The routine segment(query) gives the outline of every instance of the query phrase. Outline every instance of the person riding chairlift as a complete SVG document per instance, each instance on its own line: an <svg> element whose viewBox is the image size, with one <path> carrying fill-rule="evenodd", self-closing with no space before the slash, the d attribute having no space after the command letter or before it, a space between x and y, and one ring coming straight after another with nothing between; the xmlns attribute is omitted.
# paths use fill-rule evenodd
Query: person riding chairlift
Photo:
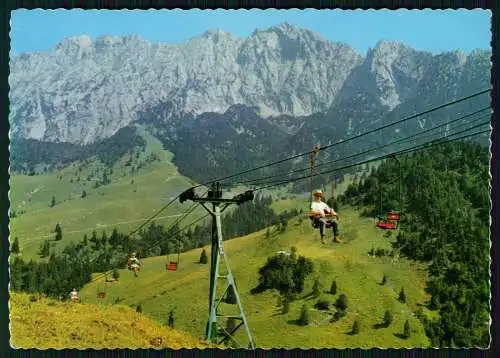
<svg viewBox="0 0 500 358"><path fill-rule="evenodd" d="M136 258L136 254L137 253L133 252L128 259L128 263L127 263L129 270L133 270L134 272L135 277L137 277L137 273L139 272L140 268L140 263L138 259Z"/></svg>
<svg viewBox="0 0 500 358"><path fill-rule="evenodd" d="M315 190L313 193L313 200L311 204L311 211L309 216L313 219L313 223L319 226L321 238L321 242L326 245L327 241L325 238L325 231L328 221L331 221L332 228L333 234L333 241L337 243L341 243L342 241L339 236L338 221L338 213L333 209L329 207L326 203L322 201L323 195L322 190Z"/></svg>
<svg viewBox="0 0 500 358"><path fill-rule="evenodd" d="M74 287L70 294L71 300L72 302L76 302L78 301L78 297L77 292L75 288Z"/></svg>

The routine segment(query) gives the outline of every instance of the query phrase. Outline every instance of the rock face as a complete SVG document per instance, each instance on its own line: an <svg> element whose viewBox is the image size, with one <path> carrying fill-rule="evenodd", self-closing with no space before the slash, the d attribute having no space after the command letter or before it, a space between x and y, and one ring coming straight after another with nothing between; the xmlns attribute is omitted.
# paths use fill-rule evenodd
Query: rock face
<svg viewBox="0 0 500 358"><path fill-rule="evenodd" d="M110 136L118 130L136 120L138 113L159 103L171 102L173 106L172 116L210 112L222 113L235 104L259 107L262 116L285 114L296 116L308 115L329 108L352 70L361 63L362 57L347 45L333 43L309 31L284 24L264 31L257 31L245 39L236 39L230 34L217 30L207 32L181 45L152 44L137 36L117 37L101 37L92 42L88 36L69 38L60 43L53 51L22 55L11 60L10 88L12 133L16 136L51 141L64 141L83 144Z"/></svg>
<svg viewBox="0 0 500 358"><path fill-rule="evenodd" d="M363 58L347 45L331 42L308 30L284 24L256 32L247 38L241 39L218 30L209 31L180 45L152 44L136 36L119 37L101 37L93 41L87 36L66 39L52 51L22 55L11 60L10 86L12 143L20 166L34 167L38 160L36 155L47 141L67 143L60 147L52 145L46 154L71 148L69 160L80 153L92 153L113 143L125 143L128 139L119 133L137 123L146 125L174 155L174 162L185 175L202 182L207 173L227 174L292 154L311 150L313 144L330 144L437 105L484 90L490 86L491 52L477 50L467 56L458 51L436 54L418 51L396 42L381 41ZM437 121L443 121L489 105L489 97L485 96L427 115L422 118L374 134L330 153L325 153L323 158L338 157L415 131ZM199 143L186 149L186 143Z"/></svg>

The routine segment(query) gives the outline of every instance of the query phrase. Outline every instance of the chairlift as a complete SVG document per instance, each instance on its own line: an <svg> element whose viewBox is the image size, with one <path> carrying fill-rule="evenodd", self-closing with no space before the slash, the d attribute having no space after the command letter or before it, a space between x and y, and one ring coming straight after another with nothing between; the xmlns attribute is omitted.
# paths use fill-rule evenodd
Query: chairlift
<svg viewBox="0 0 500 358"><path fill-rule="evenodd" d="M105 288L104 286L99 286L97 290L97 296L101 301L105 299L106 295Z"/></svg>
<svg viewBox="0 0 500 358"><path fill-rule="evenodd" d="M384 218L379 218L376 223L376 227L383 230L393 230L397 229L397 222L391 221Z"/></svg>
<svg viewBox="0 0 500 358"><path fill-rule="evenodd" d="M169 271L177 271L179 262L180 260L180 247L179 240L181 239L178 239L177 248L177 260L173 261L175 260L170 259L168 263L165 266L166 270Z"/></svg>
<svg viewBox="0 0 500 358"><path fill-rule="evenodd" d="M178 263L178 262L173 261L169 261L168 265L167 263L166 265L166 269L169 271L177 271Z"/></svg>
<svg viewBox="0 0 500 358"><path fill-rule="evenodd" d="M137 277L137 274L140 272L142 264L138 258L137 258L135 253L133 253L129 255L127 261L127 269L133 271L135 276ZM134 263L135 261L135 265Z"/></svg>
<svg viewBox="0 0 500 358"><path fill-rule="evenodd" d="M387 213L387 220L396 221L400 221L401 215L401 213L392 210Z"/></svg>
<svg viewBox="0 0 500 358"><path fill-rule="evenodd" d="M376 223L376 227L383 230L394 230L398 228L398 224L401 219L401 215L402 215L401 211L391 210L387 212L386 217L379 217ZM401 209L402 203L402 179L401 164L394 154L391 158L396 160L399 165L399 177L395 180L399 179L399 199L400 203L399 204ZM380 205L380 209L382 212L382 186L379 182Z"/></svg>

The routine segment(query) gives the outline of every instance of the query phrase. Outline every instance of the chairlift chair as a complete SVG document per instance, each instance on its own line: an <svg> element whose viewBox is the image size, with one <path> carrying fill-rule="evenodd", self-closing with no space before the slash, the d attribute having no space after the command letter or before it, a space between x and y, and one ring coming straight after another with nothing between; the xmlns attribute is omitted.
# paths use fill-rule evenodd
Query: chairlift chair
<svg viewBox="0 0 500 358"><path fill-rule="evenodd" d="M397 229L397 222L392 221L382 218L380 218L377 220L376 227L383 230L393 230Z"/></svg>
<svg viewBox="0 0 500 358"><path fill-rule="evenodd" d="M180 246L178 241L177 248L177 260L173 261L175 260L170 259L168 263L165 266L168 272L169 271L177 271L178 266L180 259Z"/></svg>
<svg viewBox="0 0 500 358"><path fill-rule="evenodd" d="M99 286L97 290L97 296L101 301L105 299L106 295L105 289L104 286Z"/></svg>
<svg viewBox="0 0 500 358"><path fill-rule="evenodd" d="M168 265L167 263L166 265L166 269L169 271L176 271L178 266L178 262L173 261L169 261Z"/></svg>
<svg viewBox="0 0 500 358"><path fill-rule="evenodd" d="M401 213L396 211L395 211L392 210L387 213L387 220L396 221L400 221L401 217Z"/></svg>

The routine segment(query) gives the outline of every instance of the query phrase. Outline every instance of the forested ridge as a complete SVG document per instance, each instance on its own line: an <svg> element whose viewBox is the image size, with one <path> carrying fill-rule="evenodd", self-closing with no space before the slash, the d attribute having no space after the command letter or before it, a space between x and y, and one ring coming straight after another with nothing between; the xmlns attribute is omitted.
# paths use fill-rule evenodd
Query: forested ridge
<svg viewBox="0 0 500 358"><path fill-rule="evenodd" d="M488 148L472 142L446 143L427 150L399 157L401 171L397 160L388 160L367 176L349 186L340 201L362 208L362 214L367 216L384 215L389 209L399 209L399 186L401 177L402 197L402 217L400 231L393 246L408 258L429 263L429 275L428 290L432 297L427 307L439 312L438 319L430 320L422 316L428 336L434 346L487 347L489 343L490 283L489 220L490 209L489 180L489 155Z"/></svg>

